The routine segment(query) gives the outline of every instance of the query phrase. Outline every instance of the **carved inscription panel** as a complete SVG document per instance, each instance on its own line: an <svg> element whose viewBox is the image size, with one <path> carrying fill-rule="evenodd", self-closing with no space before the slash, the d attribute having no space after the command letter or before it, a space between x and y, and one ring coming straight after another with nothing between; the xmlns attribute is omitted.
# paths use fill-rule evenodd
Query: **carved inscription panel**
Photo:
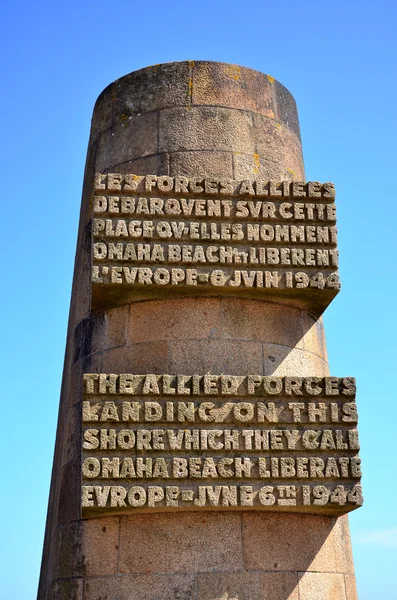
<svg viewBox="0 0 397 600"><path fill-rule="evenodd" d="M235 295L264 299L273 298L308 309L320 315L339 290L335 192L333 184L312 182L241 181L196 177L141 175L95 174L92 231L92 303L94 308L105 307L145 297L177 295Z"/></svg>
<svg viewBox="0 0 397 600"><path fill-rule="evenodd" d="M355 396L355 380L351 378L236 376L224 375L84 374L82 458L82 516L91 516L102 512L192 510L215 509L296 511L337 515L353 510L362 504L361 477Z"/></svg>

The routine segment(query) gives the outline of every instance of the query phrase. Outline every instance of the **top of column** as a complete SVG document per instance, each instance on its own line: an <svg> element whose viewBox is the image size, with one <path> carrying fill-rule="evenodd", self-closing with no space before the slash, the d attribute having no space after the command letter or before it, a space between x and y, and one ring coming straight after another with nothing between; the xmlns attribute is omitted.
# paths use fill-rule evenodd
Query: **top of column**
<svg viewBox="0 0 397 600"><path fill-rule="evenodd" d="M279 302L307 309L319 316L339 290L334 187L331 183L305 182L302 152L296 103L289 91L272 77L244 67L217 62L187 61L152 66L124 76L107 87L98 98L94 111L90 143L92 160L90 164L95 172L93 218L92 308L98 309L155 297L204 296L234 296Z"/></svg>
<svg viewBox="0 0 397 600"><path fill-rule="evenodd" d="M198 166L201 175L231 177L236 179L253 178L288 180L305 180L297 110L295 100L288 90L271 76L237 65L204 61L186 61L155 65L131 73L110 84L100 95L96 103L92 125L92 141L101 138L98 149L96 170L102 172L130 161L150 156L159 158L145 161L148 166L158 174L197 174ZM119 134L130 131L134 126L134 145L126 144L120 147ZM184 156L184 152L202 152L196 156Z"/></svg>

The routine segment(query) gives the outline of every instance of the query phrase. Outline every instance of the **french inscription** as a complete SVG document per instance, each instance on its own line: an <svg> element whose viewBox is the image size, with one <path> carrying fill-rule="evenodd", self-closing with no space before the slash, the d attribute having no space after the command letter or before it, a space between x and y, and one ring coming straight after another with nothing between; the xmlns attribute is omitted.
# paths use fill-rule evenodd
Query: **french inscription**
<svg viewBox="0 0 397 600"><path fill-rule="evenodd" d="M87 516L108 510L153 509L157 510L222 507L301 511L341 514L362 505L361 480L354 379L331 377L286 377L213 375L129 374L87 373L83 375L84 397L82 404L82 509Z"/></svg>
<svg viewBox="0 0 397 600"><path fill-rule="evenodd" d="M304 182L244 181L147 175L143 176L115 174L95 174L92 231L92 268L93 304L100 306L121 297L121 302L139 296L159 293L216 294L237 294L253 297L278 296L321 312L340 289L338 266L335 191L332 183Z"/></svg>

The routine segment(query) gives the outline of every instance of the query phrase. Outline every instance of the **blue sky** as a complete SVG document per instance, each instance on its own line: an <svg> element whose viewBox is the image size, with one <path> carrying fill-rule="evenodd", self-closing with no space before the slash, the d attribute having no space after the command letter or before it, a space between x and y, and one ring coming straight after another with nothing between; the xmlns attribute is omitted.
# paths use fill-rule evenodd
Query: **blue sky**
<svg viewBox="0 0 397 600"><path fill-rule="evenodd" d="M1 148L4 256L2 306L3 421L1 438L3 469L2 515L0 596L7 600L35 598L39 572L61 379L83 171L92 110L97 96L111 81L133 70L161 62L201 59L236 63L273 75L291 91L298 102L307 179L336 182L342 290L324 315L332 375L357 377L365 505L349 517L360 600L396 599L397 529L396 504L397 490L395 438L396 398L394 379L396 357L396 275L393 266L396 257L396 89L396 4L391 1L286 1L277 3L204 0L198 3L166 2L44 1L3 2L1 48L3 64L0 119L3 142Z"/></svg>

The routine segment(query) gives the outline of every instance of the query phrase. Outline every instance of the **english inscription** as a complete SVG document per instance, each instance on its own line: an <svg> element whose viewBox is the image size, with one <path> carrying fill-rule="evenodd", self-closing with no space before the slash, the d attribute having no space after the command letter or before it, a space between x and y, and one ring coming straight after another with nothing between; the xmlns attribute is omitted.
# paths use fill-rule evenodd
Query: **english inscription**
<svg viewBox="0 0 397 600"><path fill-rule="evenodd" d="M282 377L216 375L88 374L84 376L82 464L82 509L85 516L105 511L152 510L227 508L301 511L328 514L342 514L362 505L361 477L354 378Z"/></svg>

